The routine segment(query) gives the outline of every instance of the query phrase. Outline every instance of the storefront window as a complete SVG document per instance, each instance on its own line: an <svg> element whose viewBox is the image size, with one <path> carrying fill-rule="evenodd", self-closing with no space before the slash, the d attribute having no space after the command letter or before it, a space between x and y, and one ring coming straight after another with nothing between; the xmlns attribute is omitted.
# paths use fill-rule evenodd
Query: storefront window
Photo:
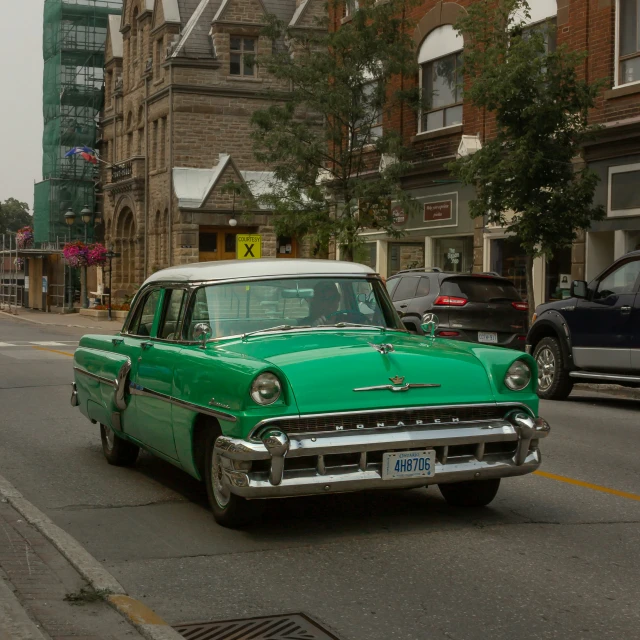
<svg viewBox="0 0 640 640"><path fill-rule="evenodd" d="M465 272L471 272L473 267L473 237L469 236L464 236L460 237L435 239L433 250L433 266L437 267L445 271L462 273Z"/></svg>
<svg viewBox="0 0 640 640"><path fill-rule="evenodd" d="M373 269L376 269L376 243L366 243L356 249L356 262L363 264Z"/></svg>
<svg viewBox="0 0 640 640"><path fill-rule="evenodd" d="M560 300L570 297L571 275L571 264L572 256L571 247L566 247L556 252L551 260L547 260L546 267L545 301Z"/></svg>
<svg viewBox="0 0 640 640"><path fill-rule="evenodd" d="M388 271L389 275L393 275L399 271L410 269L424 268L424 244L394 243L389 245L388 260Z"/></svg>
<svg viewBox="0 0 640 640"><path fill-rule="evenodd" d="M526 257L519 241L514 238L504 238L492 240L491 255L491 271L496 273L511 280L523 299L527 301L526 273Z"/></svg>

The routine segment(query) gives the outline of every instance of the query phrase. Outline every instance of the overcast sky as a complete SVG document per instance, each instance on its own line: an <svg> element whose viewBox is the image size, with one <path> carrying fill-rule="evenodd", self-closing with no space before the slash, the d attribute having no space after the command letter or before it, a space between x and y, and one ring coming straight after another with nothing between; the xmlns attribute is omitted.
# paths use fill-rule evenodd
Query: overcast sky
<svg viewBox="0 0 640 640"><path fill-rule="evenodd" d="M42 132L43 128L42 103L43 64L42 55L42 28L44 0L0 0L0 23L3 27L0 44L0 202L12 197L28 203L32 210L33 204L34 182L42 180Z"/></svg>

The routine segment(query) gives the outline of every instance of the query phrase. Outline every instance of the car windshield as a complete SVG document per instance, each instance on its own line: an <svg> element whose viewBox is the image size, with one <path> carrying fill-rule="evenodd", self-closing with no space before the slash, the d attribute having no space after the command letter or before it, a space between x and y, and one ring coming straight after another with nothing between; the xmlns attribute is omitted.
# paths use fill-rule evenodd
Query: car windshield
<svg viewBox="0 0 640 640"><path fill-rule="evenodd" d="M489 278L474 277L476 278L451 278L446 280L442 283L441 294L454 297L462 297L467 299L471 302L487 303L494 302L500 302L521 301L521 298L513 284L507 281Z"/></svg>
<svg viewBox="0 0 640 640"><path fill-rule="evenodd" d="M274 328L281 330L298 327L347 326L351 324L404 330L381 282L364 278L303 277L299 278L248 281L210 285L199 288L192 299L185 325L185 339L194 341L194 327L201 322L211 326L213 339L262 331Z"/></svg>

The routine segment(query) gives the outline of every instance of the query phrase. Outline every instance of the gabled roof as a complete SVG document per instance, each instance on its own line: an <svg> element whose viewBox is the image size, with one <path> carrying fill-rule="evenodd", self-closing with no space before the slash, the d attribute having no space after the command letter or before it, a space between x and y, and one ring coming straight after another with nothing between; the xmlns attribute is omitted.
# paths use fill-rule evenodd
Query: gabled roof
<svg viewBox="0 0 640 640"><path fill-rule="evenodd" d="M242 180L255 198L268 193L276 187L275 173L267 171L239 171L229 154L220 154L218 164L210 169L186 168L182 167L173 169L174 189L179 201L179 207L196 209L202 207L218 184L225 171L229 167L233 169L238 177Z"/></svg>

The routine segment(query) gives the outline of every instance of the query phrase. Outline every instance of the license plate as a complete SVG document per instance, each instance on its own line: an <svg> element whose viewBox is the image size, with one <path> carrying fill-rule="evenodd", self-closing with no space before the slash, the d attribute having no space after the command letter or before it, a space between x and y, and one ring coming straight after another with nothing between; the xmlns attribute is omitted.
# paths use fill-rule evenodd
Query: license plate
<svg viewBox="0 0 640 640"><path fill-rule="evenodd" d="M386 453L383 455L382 468L382 480L390 479L424 477L431 477L435 475L436 454L435 450L421 450L408 452Z"/></svg>
<svg viewBox="0 0 640 640"><path fill-rule="evenodd" d="M478 341L485 343L493 343L498 344L498 336L496 332L478 332Z"/></svg>

